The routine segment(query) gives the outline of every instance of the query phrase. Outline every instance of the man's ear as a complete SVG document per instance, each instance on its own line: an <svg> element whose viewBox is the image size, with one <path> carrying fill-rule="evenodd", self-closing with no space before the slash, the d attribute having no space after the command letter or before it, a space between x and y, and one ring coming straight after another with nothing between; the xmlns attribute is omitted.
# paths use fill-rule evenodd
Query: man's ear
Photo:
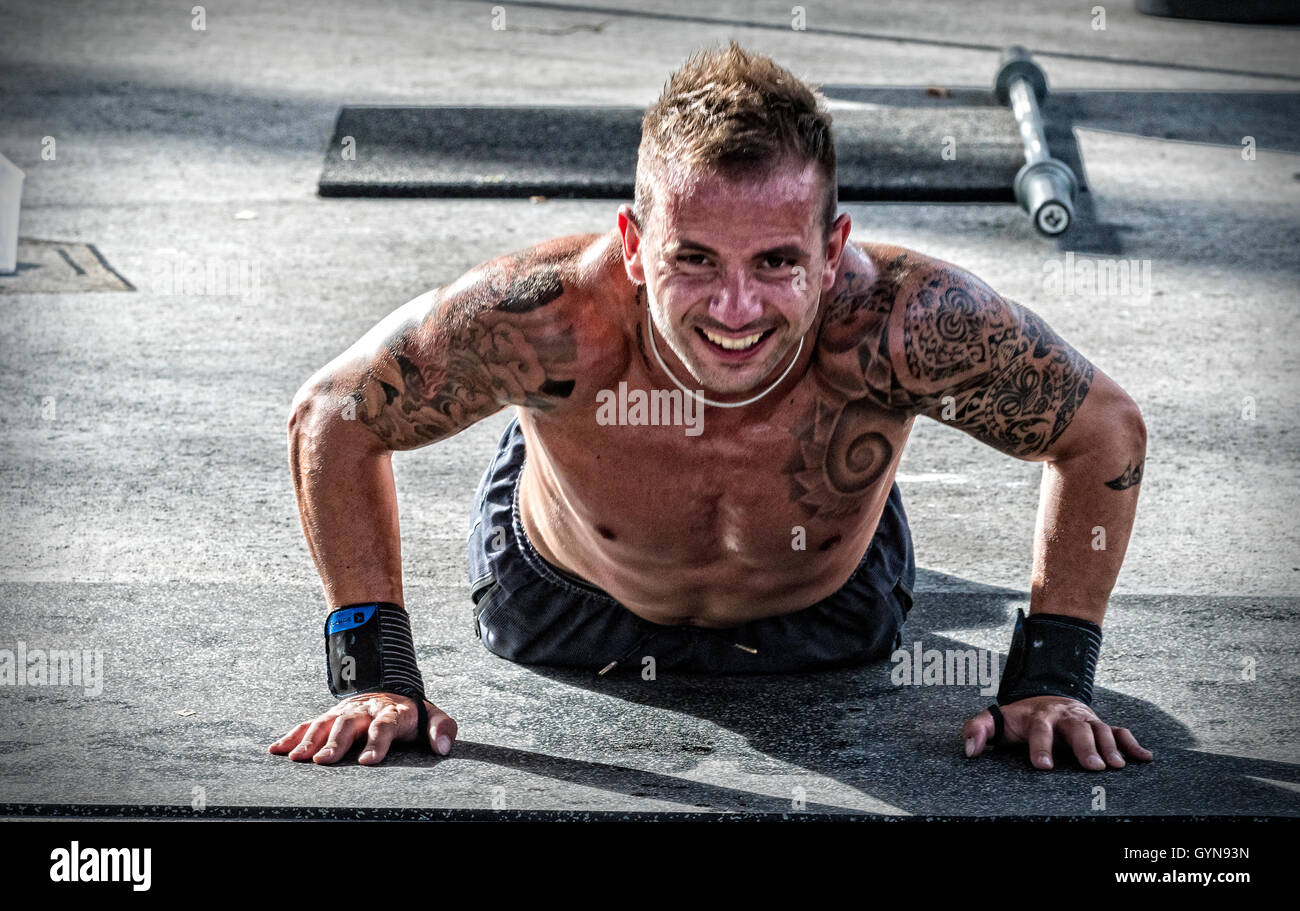
<svg viewBox="0 0 1300 911"><path fill-rule="evenodd" d="M641 258L641 249L642 233L631 205L623 204L618 208L618 227L622 240L622 251L626 274L632 282L645 285L645 274Z"/></svg>
<svg viewBox="0 0 1300 911"><path fill-rule="evenodd" d="M844 255L844 249L849 243L849 234L853 229L853 221L848 212L841 212L840 217L835 220L827 234L826 243L826 272L822 272L822 290L828 292L835 283L835 279L840 270L840 257Z"/></svg>
<svg viewBox="0 0 1300 911"><path fill-rule="evenodd" d="M840 214L831 227L827 238L826 257L827 265L822 277L823 283L823 291L829 291L834 284L837 276L839 263L848 242L852 227L850 215L846 212Z"/></svg>

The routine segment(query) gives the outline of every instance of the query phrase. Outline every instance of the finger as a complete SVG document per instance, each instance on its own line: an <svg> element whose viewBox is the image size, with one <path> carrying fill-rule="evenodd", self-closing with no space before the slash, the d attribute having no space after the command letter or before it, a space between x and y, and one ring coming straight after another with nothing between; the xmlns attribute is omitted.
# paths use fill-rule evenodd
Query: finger
<svg viewBox="0 0 1300 911"><path fill-rule="evenodd" d="M1144 761L1150 761L1153 757L1153 753L1140 745L1136 739L1127 728L1113 727L1112 730L1115 735L1118 744L1128 756Z"/></svg>
<svg viewBox="0 0 1300 911"><path fill-rule="evenodd" d="M393 740L397 735L399 728L399 714L396 706L388 705L378 712L369 726L367 734L368 738L367 743L359 759L360 764L376 765L385 758Z"/></svg>
<svg viewBox="0 0 1300 911"><path fill-rule="evenodd" d="M1066 718L1058 723L1058 730L1069 743L1078 761L1084 768L1094 771L1100 771L1106 769L1106 764L1098 752L1091 723L1077 718Z"/></svg>
<svg viewBox="0 0 1300 911"><path fill-rule="evenodd" d="M1053 769L1052 751L1054 739L1054 730L1050 721L1042 715L1037 715L1028 724L1027 738L1028 742L1031 762L1035 767L1044 770Z"/></svg>
<svg viewBox="0 0 1300 911"><path fill-rule="evenodd" d="M452 718L436 706L431 703L426 702L429 718L429 730L425 732L418 732L416 736L426 736L438 754L445 756L449 754L455 742L458 732L458 725Z"/></svg>
<svg viewBox="0 0 1300 911"><path fill-rule="evenodd" d="M1109 767L1120 768L1124 767L1125 762L1116 745L1115 739L1109 726L1099 721L1095 721L1091 724L1099 753L1105 758Z"/></svg>
<svg viewBox="0 0 1300 911"><path fill-rule="evenodd" d="M995 724L991 712L985 710L967 720L961 731L965 746L965 755L969 758L976 757L982 753L986 744L992 739L995 731Z"/></svg>
<svg viewBox="0 0 1300 911"><path fill-rule="evenodd" d="M303 734L308 726L308 722L303 722L294 727L292 730L270 745L269 752L276 754L281 754L289 752L293 745L301 741Z"/></svg>
<svg viewBox="0 0 1300 911"><path fill-rule="evenodd" d="M333 716L324 716L311 722L298 744L290 751L289 758L298 761L309 758L315 754L323 743L333 722Z"/></svg>
<svg viewBox="0 0 1300 911"><path fill-rule="evenodd" d="M313 758L314 763L329 764L337 761L345 756L354 741L365 728L369 718L361 714L351 714L338 717L332 727L325 745Z"/></svg>

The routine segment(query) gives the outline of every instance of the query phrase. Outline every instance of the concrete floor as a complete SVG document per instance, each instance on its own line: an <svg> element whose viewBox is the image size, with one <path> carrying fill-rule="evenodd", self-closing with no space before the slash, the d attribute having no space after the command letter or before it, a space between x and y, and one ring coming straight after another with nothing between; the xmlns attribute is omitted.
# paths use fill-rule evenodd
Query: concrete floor
<svg viewBox="0 0 1300 911"><path fill-rule="evenodd" d="M469 497L507 414L499 415L434 448L396 455L408 598L430 697L460 722L460 742L450 759L398 755L378 769L305 767L264 753L267 742L330 704L323 686L319 634L324 601L299 526L285 455L287 407L300 382L396 306L487 258L550 236L611 228L613 202L318 199L314 189L337 108L347 103L648 103L690 50L732 36L825 85L988 85L1003 43L1029 45L1058 89L1297 92L1297 31L1149 19L1115 3L1101 32L1085 10L1042 0L971 9L955 2L808 5L808 32L790 32L788 3L636 4L636 9L508 4L506 30L492 30L490 3L208 3L206 31L193 31L187 8L159 3L50 3L0 10L0 151L27 172L21 235L94 244L134 292L0 294L0 508L10 531L0 542L0 647L76 647L103 652L104 691L0 686L0 803L190 804L201 787L207 804L782 812L801 794L809 811L908 814L1300 814L1300 714L1297 710L1300 545L1295 424L1300 213L1300 148L1257 116L1218 126L1214 143L1080 129L1094 215L1119 246L1109 254L1151 263L1150 294L1048 293L1044 272L1076 246L1041 240L1012 206L849 205L858 238L895 241L960 264L1037 312L1139 400L1151 438L1135 536L1107 618L1096 705L1108 721L1132 727L1157 761L1119 771L1034 773L1018 754L964 760L958 734L963 719L988 703L974 687L893 687L885 666L781 678L602 678L515 666L489 655L472 636L463 555ZM919 424L899 477L922 571L906 638L932 648L1006 648L1015 606L1026 604L1039 466L1011 460L937 424ZM182 277L215 266L251 277L232 294L188 294ZM1253 161L1223 135L1256 136ZM44 137L55 138L56 159L41 159Z"/></svg>

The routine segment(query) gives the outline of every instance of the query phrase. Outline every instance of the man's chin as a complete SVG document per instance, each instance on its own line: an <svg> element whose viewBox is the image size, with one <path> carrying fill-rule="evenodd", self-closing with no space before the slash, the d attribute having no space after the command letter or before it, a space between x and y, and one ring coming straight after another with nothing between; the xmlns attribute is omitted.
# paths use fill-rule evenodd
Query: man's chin
<svg viewBox="0 0 1300 911"><path fill-rule="evenodd" d="M734 397L758 391L775 378L770 375L779 367L784 355L772 363L735 365L711 363L689 365L691 377L687 385L704 389L708 395Z"/></svg>

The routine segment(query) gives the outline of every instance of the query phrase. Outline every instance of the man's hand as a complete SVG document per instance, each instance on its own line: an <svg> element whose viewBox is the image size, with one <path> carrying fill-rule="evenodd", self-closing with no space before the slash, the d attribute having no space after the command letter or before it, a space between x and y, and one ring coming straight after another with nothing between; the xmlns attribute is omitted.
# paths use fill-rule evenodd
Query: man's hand
<svg viewBox="0 0 1300 911"><path fill-rule="evenodd" d="M303 722L269 747L269 753L280 755L287 754L295 761L310 759L319 764L332 764L343 758L357 739L364 735L367 741L359 759L360 764L375 765L383 760L393 742L410 742L421 736L427 737L437 753L445 756L450 752L458 731L457 723L444 712L426 700L429 722L427 731L417 732L418 714L413 698L386 693L366 693L352 696L338 702L332 709L310 722Z"/></svg>
<svg viewBox="0 0 1300 911"><path fill-rule="evenodd" d="M1124 767L1124 755L1142 761L1151 761L1153 754L1140 745L1128 728L1113 727L1104 723L1090 707L1076 700L1058 696L1035 696L1001 706L1005 726L1001 743L1028 743L1031 763L1038 769L1049 770L1053 768L1052 751L1057 736L1069 743L1082 768L1094 771ZM962 733L967 757L979 756L994 735L995 726L992 714L986 709L965 722Z"/></svg>

